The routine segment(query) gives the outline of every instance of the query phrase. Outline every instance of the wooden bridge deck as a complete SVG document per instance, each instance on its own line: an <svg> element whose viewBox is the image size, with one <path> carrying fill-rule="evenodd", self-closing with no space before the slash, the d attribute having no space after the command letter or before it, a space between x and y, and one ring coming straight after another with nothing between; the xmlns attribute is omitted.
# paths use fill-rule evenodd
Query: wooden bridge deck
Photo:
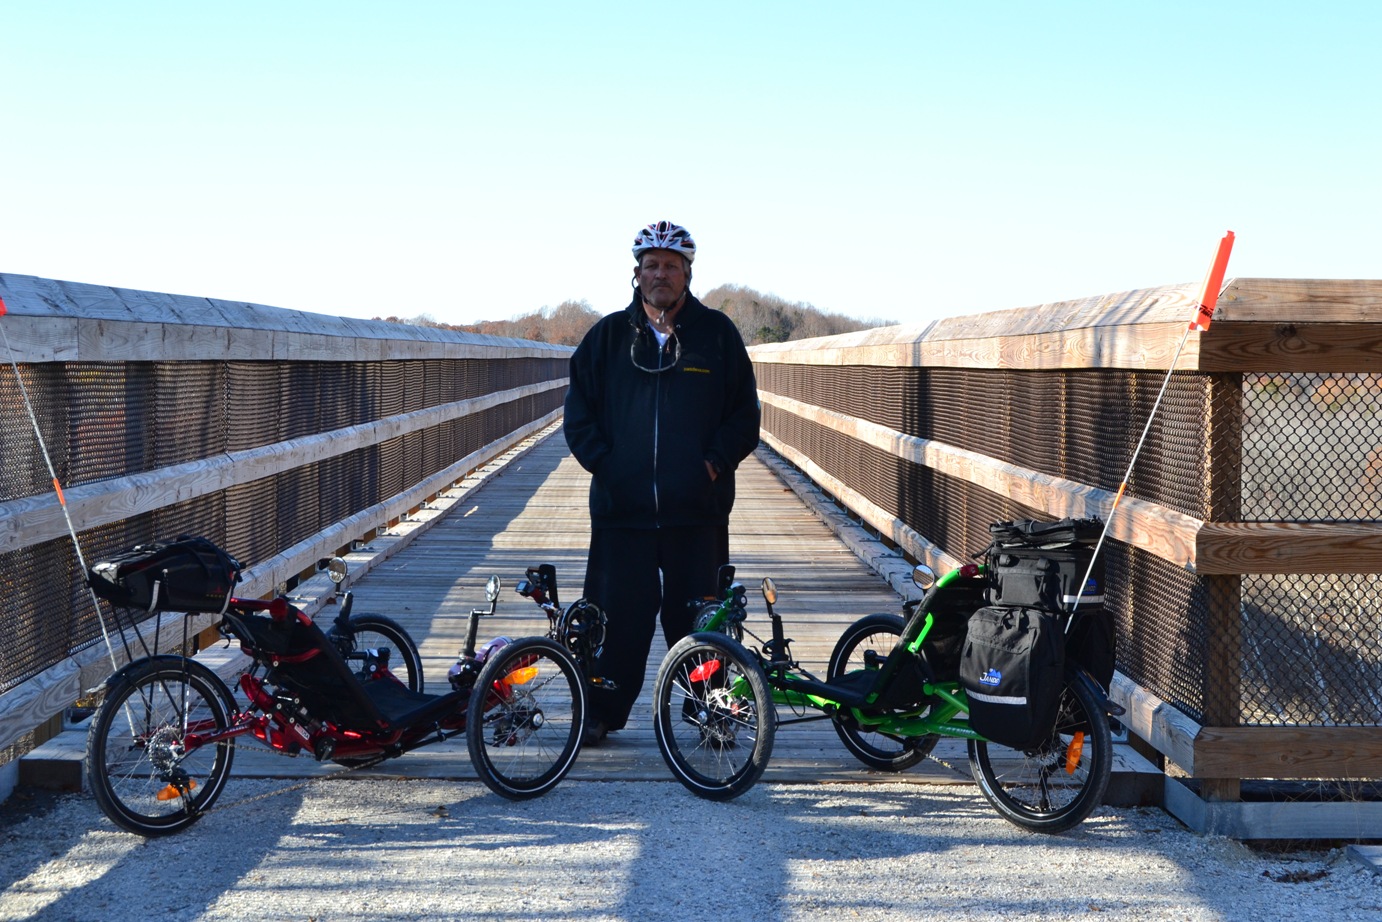
<svg viewBox="0 0 1382 922"><path fill-rule="evenodd" d="M589 475L575 462L557 430L490 475L408 545L353 584L356 611L382 612L400 622L419 643L428 691L440 691L462 645L466 614L482 603L485 580L496 573L504 583L496 616L481 621L480 640L499 635L515 637L545 634L548 620L538 607L512 590L528 567L551 562L556 568L562 602L580 597L589 533L587 498ZM731 552L739 580L749 587L749 631L767 637L768 621L757 587L763 576L773 576L795 654L806 668L822 674L833 645L846 626L866 613L899 611L901 598L833 533L759 457L753 455L739 468L737 502L731 523ZM643 692L627 726L600 746L583 749L570 777L583 779L672 780L653 739L651 712L652 679L666 648L659 631L654 641ZM844 750L828 721L781 728L764 781L899 780L898 776L871 773ZM373 773L390 776L474 778L463 739L419 750L379 766ZM288 759L249 744L237 748L236 775L306 776L336 770L304 758ZM969 778L930 761L905 774L907 780L968 782ZM962 744L949 743L938 755L966 770Z"/></svg>

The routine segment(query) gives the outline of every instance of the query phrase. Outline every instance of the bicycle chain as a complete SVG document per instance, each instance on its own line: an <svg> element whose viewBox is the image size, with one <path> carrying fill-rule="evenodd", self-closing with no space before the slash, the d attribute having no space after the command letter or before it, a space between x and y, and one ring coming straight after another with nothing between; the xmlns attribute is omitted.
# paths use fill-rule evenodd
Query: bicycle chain
<svg viewBox="0 0 1382 922"><path fill-rule="evenodd" d="M972 772L967 769L963 770L941 758L935 755L933 751L927 754L924 760L930 760L959 775L966 777L972 777ZM941 737L944 738L955 738L953 737Z"/></svg>

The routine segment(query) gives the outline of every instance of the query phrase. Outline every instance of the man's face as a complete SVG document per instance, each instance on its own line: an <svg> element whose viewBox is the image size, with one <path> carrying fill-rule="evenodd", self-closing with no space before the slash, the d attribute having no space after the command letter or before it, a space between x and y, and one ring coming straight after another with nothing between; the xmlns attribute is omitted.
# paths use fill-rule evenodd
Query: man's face
<svg viewBox="0 0 1382 922"><path fill-rule="evenodd" d="M674 250L649 250L642 255L635 274L644 301L659 310L667 310L675 305L687 288L688 276L684 257Z"/></svg>

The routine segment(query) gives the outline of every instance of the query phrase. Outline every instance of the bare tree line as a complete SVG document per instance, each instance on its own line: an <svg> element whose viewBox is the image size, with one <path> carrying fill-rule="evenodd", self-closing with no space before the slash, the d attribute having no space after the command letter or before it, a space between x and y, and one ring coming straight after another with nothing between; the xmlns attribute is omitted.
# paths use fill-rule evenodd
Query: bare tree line
<svg viewBox="0 0 1382 922"><path fill-rule="evenodd" d="M771 294L763 294L751 288L737 285L722 285L706 293L701 299L707 306L720 310L734 321L747 345L775 342L783 342L844 333L888 325L892 322L875 319L859 319L821 310L808 303L790 302Z"/></svg>
<svg viewBox="0 0 1382 922"><path fill-rule="evenodd" d="M823 311L807 303L793 302L743 286L722 284L700 298L710 308L721 310L734 321L747 345L818 337L889 325L887 321L854 319L841 314ZM481 321L473 324L457 325L442 323L425 314L408 320L394 316L375 319L488 335L516 338L562 345L578 345L584 335L602 315L585 300L568 300L554 308L546 307L532 313L505 320Z"/></svg>

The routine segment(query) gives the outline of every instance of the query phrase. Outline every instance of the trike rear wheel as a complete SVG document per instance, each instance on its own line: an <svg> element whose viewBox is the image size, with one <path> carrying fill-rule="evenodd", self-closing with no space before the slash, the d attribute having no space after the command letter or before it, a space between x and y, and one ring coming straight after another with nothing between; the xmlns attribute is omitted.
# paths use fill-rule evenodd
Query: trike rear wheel
<svg viewBox="0 0 1382 922"><path fill-rule="evenodd" d="M915 766L931 752L939 738L935 735L906 738L873 730L859 723L854 714L846 708L835 715L832 724L846 748L865 765L881 771L899 772ZM827 674L828 679L866 669L876 669L894 648L906 624L900 616L881 613L865 616L849 627L838 640L829 662Z"/></svg>
<svg viewBox="0 0 1382 922"><path fill-rule="evenodd" d="M693 634L676 643L661 663L654 687L654 733L666 764L682 784L697 795L714 800L728 800L753 787L765 770L771 755L776 725L776 714L766 677L756 658L737 642L723 634L710 632Z"/></svg>
<svg viewBox="0 0 1382 922"><path fill-rule="evenodd" d="M472 690L467 715L467 739L471 760L482 781L495 793L514 801L539 796L560 782L573 765L579 751L585 711L584 680L574 659L563 647L545 638L532 637L514 641L493 652L480 670Z"/></svg>
<svg viewBox="0 0 1382 922"><path fill-rule="evenodd" d="M163 836L187 828L212 806L224 788L234 756L234 738L199 746L195 740L228 729L237 706L231 693L219 677L204 665L181 657L161 656L132 663L109 680L105 697L89 728L85 769L88 783L100 808L118 827L143 836Z"/></svg>
<svg viewBox="0 0 1382 922"><path fill-rule="evenodd" d="M1052 735L1042 746L1032 750L1015 750L987 741L969 741L971 772L985 797L1002 816L1022 828L1037 832L1060 833L1080 824L1101 802L1111 776L1112 736L1107 717L1091 687L1073 673L1066 678Z"/></svg>

